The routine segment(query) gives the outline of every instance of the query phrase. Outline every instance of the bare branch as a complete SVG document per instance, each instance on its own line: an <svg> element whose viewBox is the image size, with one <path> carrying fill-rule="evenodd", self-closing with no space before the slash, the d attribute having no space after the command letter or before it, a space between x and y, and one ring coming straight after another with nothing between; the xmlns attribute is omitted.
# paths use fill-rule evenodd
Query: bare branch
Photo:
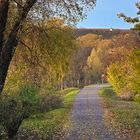
<svg viewBox="0 0 140 140"><path fill-rule="evenodd" d="M18 6L24 9L23 5L21 3L16 1L17 0L13 0Z"/></svg>

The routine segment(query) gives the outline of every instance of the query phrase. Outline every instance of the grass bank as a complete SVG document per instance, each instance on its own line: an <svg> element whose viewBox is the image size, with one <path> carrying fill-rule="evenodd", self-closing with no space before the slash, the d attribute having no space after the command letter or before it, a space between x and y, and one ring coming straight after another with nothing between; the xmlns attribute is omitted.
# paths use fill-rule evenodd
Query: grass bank
<svg viewBox="0 0 140 140"><path fill-rule="evenodd" d="M105 111L105 116L104 116L106 124L110 126L110 127L114 126L113 127L116 132L116 133L120 138L122 140L130 139L131 140L140 140L140 104L133 101L124 101L116 97L115 93L111 87L107 87L109 88L103 88L100 92L100 94L103 98L103 104Z"/></svg>
<svg viewBox="0 0 140 140"><path fill-rule="evenodd" d="M55 139L59 140L59 139L63 140L63 137L67 130L69 126L70 112L73 102L75 98L75 97L79 91L79 89L71 89L66 91L69 91L63 95L64 102L63 100L64 105L63 107L50 111L46 113L37 114L32 116L28 119L24 121L20 129L19 134L20 140L22 139L39 140L39 139L46 140L50 140Z"/></svg>

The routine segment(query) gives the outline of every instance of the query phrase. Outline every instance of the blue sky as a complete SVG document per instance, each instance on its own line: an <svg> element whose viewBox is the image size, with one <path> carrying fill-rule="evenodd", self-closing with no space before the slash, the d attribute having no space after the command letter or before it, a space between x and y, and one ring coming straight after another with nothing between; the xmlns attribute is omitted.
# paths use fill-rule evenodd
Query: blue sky
<svg viewBox="0 0 140 140"><path fill-rule="evenodd" d="M81 28L129 28L133 27L133 24L130 24L126 23L121 19L117 17L117 13L123 12L124 13L129 16L136 16L137 8L136 10L135 3L139 1L140 0L97 0L97 3L95 8L87 13L87 18L80 22L79 22L77 26Z"/></svg>

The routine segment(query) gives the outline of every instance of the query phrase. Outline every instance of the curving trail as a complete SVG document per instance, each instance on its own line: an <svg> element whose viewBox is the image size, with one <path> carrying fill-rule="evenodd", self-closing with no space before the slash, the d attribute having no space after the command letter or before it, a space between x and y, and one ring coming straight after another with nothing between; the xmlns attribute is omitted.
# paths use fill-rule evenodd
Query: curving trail
<svg viewBox="0 0 140 140"><path fill-rule="evenodd" d="M80 92L77 96L73 107L72 114L72 126L70 131L66 139L67 140L117 140L117 138L115 138L115 135L105 127L103 120L103 109L100 103L101 98L99 97L98 93L100 88L108 85L96 85L94 86L86 87L80 91Z"/></svg>

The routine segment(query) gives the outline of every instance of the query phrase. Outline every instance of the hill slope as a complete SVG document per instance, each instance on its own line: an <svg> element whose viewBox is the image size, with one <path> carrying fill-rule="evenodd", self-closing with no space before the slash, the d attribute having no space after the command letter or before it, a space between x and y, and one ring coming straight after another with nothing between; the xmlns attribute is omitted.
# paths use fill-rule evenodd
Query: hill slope
<svg viewBox="0 0 140 140"><path fill-rule="evenodd" d="M136 32L132 30L126 29L102 29L94 28L96 29L92 28L91 29L89 28L77 28L76 30L75 28L75 33L76 37L82 36L88 34L93 34L102 35L104 39L105 38L108 39L113 37L114 36L119 35L122 34L120 35L128 34L132 34L137 36Z"/></svg>

